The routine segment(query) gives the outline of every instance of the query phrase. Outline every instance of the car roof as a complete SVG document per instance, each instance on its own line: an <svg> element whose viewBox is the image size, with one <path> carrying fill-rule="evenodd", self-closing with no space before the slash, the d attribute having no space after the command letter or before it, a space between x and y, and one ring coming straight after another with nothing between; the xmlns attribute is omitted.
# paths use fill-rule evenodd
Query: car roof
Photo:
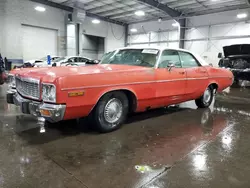
<svg viewBox="0 0 250 188"><path fill-rule="evenodd" d="M193 53L188 50L179 48L175 48L163 47L147 47L149 46L145 47L141 46L142 47L138 46L139 47L135 46L131 46L133 47L126 47L120 48L117 50L128 49L154 49L162 51L165 50L175 50L187 52L191 53Z"/></svg>
<svg viewBox="0 0 250 188"><path fill-rule="evenodd" d="M177 48L160 47L145 47L141 46L143 47L137 46L139 47L126 47L120 48L117 50L130 49L155 49L160 51L167 50L174 50L186 52L191 54L199 61L202 66L206 66L209 65L201 56L190 51L185 49Z"/></svg>
<svg viewBox="0 0 250 188"><path fill-rule="evenodd" d="M90 59L90 58L83 56L65 56L66 59L79 57L82 58Z"/></svg>

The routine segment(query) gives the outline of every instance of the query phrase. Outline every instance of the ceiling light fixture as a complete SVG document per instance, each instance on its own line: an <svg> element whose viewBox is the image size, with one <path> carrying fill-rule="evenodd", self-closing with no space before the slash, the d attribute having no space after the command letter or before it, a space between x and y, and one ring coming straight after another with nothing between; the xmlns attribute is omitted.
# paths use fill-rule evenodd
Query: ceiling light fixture
<svg viewBox="0 0 250 188"><path fill-rule="evenodd" d="M138 11L137 12L136 10L135 15L140 16L145 16L145 12L140 10Z"/></svg>
<svg viewBox="0 0 250 188"><path fill-rule="evenodd" d="M45 12L46 10L47 9L41 6L37 6L36 5L35 10L41 12Z"/></svg>
<svg viewBox="0 0 250 188"><path fill-rule="evenodd" d="M237 14L237 18L242 19L247 17L247 14L245 13L239 13L241 14Z"/></svg>
<svg viewBox="0 0 250 188"><path fill-rule="evenodd" d="M130 29L131 32L136 33L138 30L135 28Z"/></svg>
<svg viewBox="0 0 250 188"><path fill-rule="evenodd" d="M100 22L100 20L96 19L92 20L92 23L95 24L99 24Z"/></svg>

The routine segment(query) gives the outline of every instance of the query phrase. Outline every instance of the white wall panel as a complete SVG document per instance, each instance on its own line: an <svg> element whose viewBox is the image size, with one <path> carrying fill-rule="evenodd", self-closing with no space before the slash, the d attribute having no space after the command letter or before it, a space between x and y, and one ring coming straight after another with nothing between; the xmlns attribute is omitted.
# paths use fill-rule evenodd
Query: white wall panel
<svg viewBox="0 0 250 188"><path fill-rule="evenodd" d="M143 47L141 48L145 47L149 47L149 45L147 44L136 44L134 45L128 45L131 47Z"/></svg>
<svg viewBox="0 0 250 188"><path fill-rule="evenodd" d="M179 38L179 32L177 31L169 31L169 40L178 40Z"/></svg>
<svg viewBox="0 0 250 188"><path fill-rule="evenodd" d="M125 27L120 25L115 24L106 22L108 28L107 33L107 37L105 39L105 51L109 51L113 50L117 48L120 48L125 46Z"/></svg>
<svg viewBox="0 0 250 188"><path fill-rule="evenodd" d="M185 39L198 39L208 37L209 33L209 31L208 27L200 27L198 28L194 28L188 29L186 30L186 34Z"/></svg>
<svg viewBox="0 0 250 188"><path fill-rule="evenodd" d="M157 43L163 41L169 41L178 40L179 33L176 29L176 31L172 31L158 32L152 32L147 34L143 34L131 35L129 37L129 43L133 45L133 43L151 43L149 42Z"/></svg>
<svg viewBox="0 0 250 188"><path fill-rule="evenodd" d="M62 37L66 36L65 21L65 12L61 10L54 8L46 6L46 12L38 12L33 8L39 4L26 0L1 0L4 4L3 9L4 23L2 26L3 37L4 49L3 48L4 55L11 59L23 59L22 40L22 24L41 27L53 29L58 30L58 37ZM66 51L65 52L66 48L58 44L59 47L57 55L65 55Z"/></svg>
<svg viewBox="0 0 250 188"><path fill-rule="evenodd" d="M132 28L136 28L140 33L145 32L156 32L160 30L170 30L175 28L171 25L176 22L173 20L167 20L165 21L160 22L156 21L153 21L141 23L133 24L129 25L129 31Z"/></svg>
<svg viewBox="0 0 250 188"><path fill-rule="evenodd" d="M57 30L55 30L40 28L28 26L22 26L22 46L23 58L25 61L27 60L45 57L45 56L49 55L53 55L57 54Z"/></svg>
<svg viewBox="0 0 250 188"><path fill-rule="evenodd" d="M149 42L149 34L139 34L137 35L131 35L130 38L130 43L142 43Z"/></svg>
<svg viewBox="0 0 250 188"><path fill-rule="evenodd" d="M207 41L189 41L185 42L185 49L192 51L198 54L203 55L207 50Z"/></svg>
<svg viewBox="0 0 250 188"><path fill-rule="evenodd" d="M139 43L152 42L154 43L149 45L152 46L159 46L162 44L153 44L162 41L174 40L178 40L179 38L179 34L178 30L174 27L171 25L176 22L172 20L167 20L165 21L160 22L156 21L152 21L143 23L140 23L129 25L129 31L131 28L135 28L138 30L138 34L134 34L129 36L129 42L132 46L134 42L135 43ZM168 46L168 43L164 44L166 45L167 44ZM147 46L150 44L146 44ZM176 46L179 46L179 42L178 45ZM150 35L148 34L149 32L150 34Z"/></svg>
<svg viewBox="0 0 250 188"><path fill-rule="evenodd" d="M150 35L150 42L155 42L159 41L159 33L157 32L151 32Z"/></svg>
<svg viewBox="0 0 250 188"><path fill-rule="evenodd" d="M179 42L170 42L169 44L168 42L168 47L171 48L179 48Z"/></svg>
<svg viewBox="0 0 250 188"><path fill-rule="evenodd" d="M227 24L211 26L211 37L226 36L233 36L246 35L250 35L250 23L246 23L244 22L242 23L237 23Z"/></svg>
<svg viewBox="0 0 250 188"><path fill-rule="evenodd" d="M170 32L160 32L159 35L160 40L158 41L166 41L170 40Z"/></svg>

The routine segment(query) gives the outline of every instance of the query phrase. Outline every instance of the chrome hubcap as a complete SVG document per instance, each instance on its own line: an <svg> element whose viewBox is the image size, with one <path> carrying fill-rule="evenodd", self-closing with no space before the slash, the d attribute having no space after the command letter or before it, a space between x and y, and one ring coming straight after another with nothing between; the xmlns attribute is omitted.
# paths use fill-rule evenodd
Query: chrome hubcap
<svg viewBox="0 0 250 188"><path fill-rule="evenodd" d="M115 123L121 118L123 110L122 103L119 99L114 98L110 100L109 100L104 109L104 117L107 122L113 124Z"/></svg>
<svg viewBox="0 0 250 188"><path fill-rule="evenodd" d="M210 100L212 96L211 95L211 91L208 89L206 89L205 93L204 91L203 99L205 103L209 103Z"/></svg>

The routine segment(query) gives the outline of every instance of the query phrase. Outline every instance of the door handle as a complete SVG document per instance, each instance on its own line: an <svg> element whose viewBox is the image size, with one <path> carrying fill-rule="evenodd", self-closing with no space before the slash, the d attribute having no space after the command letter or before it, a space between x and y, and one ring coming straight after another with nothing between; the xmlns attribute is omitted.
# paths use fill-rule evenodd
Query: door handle
<svg viewBox="0 0 250 188"><path fill-rule="evenodd" d="M184 70L183 72L180 72L178 73L184 75L185 74Z"/></svg>
<svg viewBox="0 0 250 188"><path fill-rule="evenodd" d="M199 71L202 73L207 73L207 71Z"/></svg>

